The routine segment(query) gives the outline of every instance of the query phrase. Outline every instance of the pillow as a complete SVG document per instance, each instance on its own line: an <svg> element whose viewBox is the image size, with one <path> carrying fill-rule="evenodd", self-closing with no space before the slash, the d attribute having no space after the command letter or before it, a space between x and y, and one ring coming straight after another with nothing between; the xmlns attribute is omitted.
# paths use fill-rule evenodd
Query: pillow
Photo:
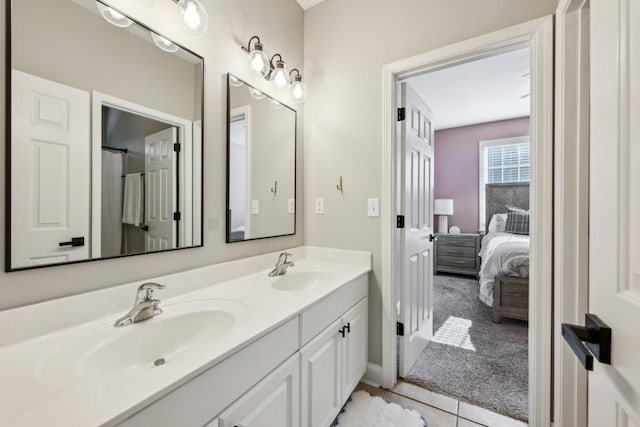
<svg viewBox="0 0 640 427"><path fill-rule="evenodd" d="M525 235L529 235L529 212L523 209L517 208L511 206L507 206L507 218L505 228L505 232L515 234Z"/></svg>
<svg viewBox="0 0 640 427"><path fill-rule="evenodd" d="M488 233L493 233L504 232L506 224L508 213L498 213L493 215L489 224L488 229Z"/></svg>

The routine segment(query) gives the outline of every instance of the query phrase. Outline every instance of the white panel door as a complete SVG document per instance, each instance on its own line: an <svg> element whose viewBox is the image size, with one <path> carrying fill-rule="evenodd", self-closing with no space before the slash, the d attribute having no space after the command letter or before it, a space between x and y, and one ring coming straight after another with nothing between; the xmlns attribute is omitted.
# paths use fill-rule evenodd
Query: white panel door
<svg viewBox="0 0 640 427"><path fill-rule="evenodd" d="M345 402L353 391L363 376L367 368L368 356L368 299L366 298L358 303L343 316L343 326L346 333L343 345L343 376L342 401Z"/></svg>
<svg viewBox="0 0 640 427"><path fill-rule="evenodd" d="M301 405L301 427L329 427L338 413L342 405L342 348L344 339L341 333L342 329L342 319L339 319L321 333L301 350L301 394L302 398Z"/></svg>
<svg viewBox="0 0 640 427"><path fill-rule="evenodd" d="M149 228L146 232L146 251L154 251L175 248L177 227L173 216L176 211L177 202L176 191L177 186L176 179L176 154L174 150L174 145L177 141L177 129L172 127L146 137L145 142L145 225Z"/></svg>
<svg viewBox="0 0 640 427"><path fill-rule="evenodd" d="M590 426L640 426L640 132L640 0L591 0L591 60L590 179L589 310L612 328L611 365L594 362L594 370L589 374L588 413Z"/></svg>
<svg viewBox="0 0 640 427"><path fill-rule="evenodd" d="M401 101L407 115L401 125L400 199L400 212L405 216L405 229L400 231L400 319L404 326L404 336L400 336L399 357L399 373L401 377L406 375L428 343L433 333L433 275L432 264L433 244L430 237L433 232L432 216L433 198L433 132L431 111L424 101L405 83L401 84Z"/></svg>
<svg viewBox="0 0 640 427"><path fill-rule="evenodd" d="M218 427L266 427L270 426L279 427L299 427L299 401L300 397L299 380L299 357L297 353L285 362L218 417Z"/></svg>
<svg viewBox="0 0 640 427"><path fill-rule="evenodd" d="M12 70L12 88L11 191L11 267L16 268L89 259L90 189L90 93L15 70ZM69 242L76 237L84 237L84 246L59 246L64 242Z"/></svg>

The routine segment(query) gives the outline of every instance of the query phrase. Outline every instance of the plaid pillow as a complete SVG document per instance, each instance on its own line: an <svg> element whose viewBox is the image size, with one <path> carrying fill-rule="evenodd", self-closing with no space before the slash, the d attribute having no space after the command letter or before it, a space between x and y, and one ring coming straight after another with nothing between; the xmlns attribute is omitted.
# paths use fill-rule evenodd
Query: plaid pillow
<svg viewBox="0 0 640 427"><path fill-rule="evenodd" d="M529 212L522 209L509 206L506 206L508 212L507 219L505 227L505 232L514 234L529 235Z"/></svg>

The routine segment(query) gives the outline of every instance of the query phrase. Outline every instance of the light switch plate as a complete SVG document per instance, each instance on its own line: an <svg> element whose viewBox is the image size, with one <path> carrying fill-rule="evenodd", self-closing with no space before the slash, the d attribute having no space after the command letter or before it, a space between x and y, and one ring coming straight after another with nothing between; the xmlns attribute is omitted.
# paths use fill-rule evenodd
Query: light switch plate
<svg viewBox="0 0 640 427"><path fill-rule="evenodd" d="M252 200L251 203L251 214L254 215L258 215L259 213L259 201L257 200Z"/></svg>
<svg viewBox="0 0 640 427"><path fill-rule="evenodd" d="M318 214L324 214L324 198L316 198L315 201L315 213Z"/></svg>
<svg viewBox="0 0 640 427"><path fill-rule="evenodd" d="M295 212L295 199L293 198L289 198L288 201L288 213L290 214L294 214Z"/></svg>
<svg viewBox="0 0 640 427"><path fill-rule="evenodd" d="M367 208L368 216L371 217L378 217L380 216L379 205L379 199L377 198L370 198L368 199Z"/></svg>

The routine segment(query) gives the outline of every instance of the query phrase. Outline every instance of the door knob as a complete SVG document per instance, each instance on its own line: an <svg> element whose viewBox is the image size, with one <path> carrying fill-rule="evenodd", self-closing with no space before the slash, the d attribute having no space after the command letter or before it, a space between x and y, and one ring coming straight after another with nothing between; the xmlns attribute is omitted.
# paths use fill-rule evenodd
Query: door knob
<svg viewBox="0 0 640 427"><path fill-rule="evenodd" d="M430 242L434 242L432 241L437 240L437 238L434 234L430 234L428 237Z"/></svg>
<svg viewBox="0 0 640 427"><path fill-rule="evenodd" d="M73 247L77 247L84 246L85 242L83 237L74 237L69 241L63 242L59 242L59 247L69 246Z"/></svg>
<svg viewBox="0 0 640 427"><path fill-rule="evenodd" d="M592 314L585 314L585 327L563 323L562 326L562 335L582 364L589 371L593 371L593 355L597 358L600 363L611 364L611 328L607 325L599 318Z"/></svg>

